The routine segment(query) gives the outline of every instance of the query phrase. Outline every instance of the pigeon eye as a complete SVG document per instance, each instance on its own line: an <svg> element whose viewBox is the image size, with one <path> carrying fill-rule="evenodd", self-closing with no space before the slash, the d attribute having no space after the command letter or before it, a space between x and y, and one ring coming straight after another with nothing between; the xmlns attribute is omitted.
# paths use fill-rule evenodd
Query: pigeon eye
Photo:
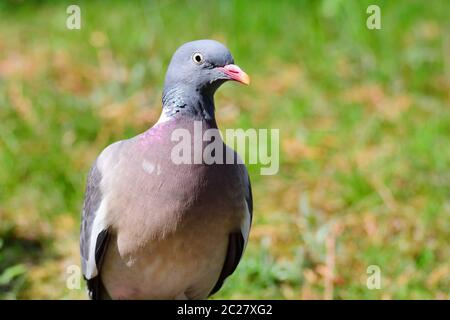
<svg viewBox="0 0 450 320"><path fill-rule="evenodd" d="M204 61L203 57L201 53L194 53L192 57L193 61L197 64L202 64Z"/></svg>

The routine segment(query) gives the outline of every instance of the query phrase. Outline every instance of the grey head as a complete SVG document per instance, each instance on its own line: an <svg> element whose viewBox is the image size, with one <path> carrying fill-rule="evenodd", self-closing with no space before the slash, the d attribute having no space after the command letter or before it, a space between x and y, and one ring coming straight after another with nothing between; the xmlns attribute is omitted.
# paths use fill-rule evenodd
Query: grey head
<svg viewBox="0 0 450 320"><path fill-rule="evenodd" d="M213 40L199 40L186 43L179 47L174 54L169 65L166 75L163 97L163 111L166 117L171 117L178 113L198 119L214 120L214 93L224 82L231 80L246 84L248 85L250 80L247 74L234 64L234 60L229 50L222 44Z"/></svg>

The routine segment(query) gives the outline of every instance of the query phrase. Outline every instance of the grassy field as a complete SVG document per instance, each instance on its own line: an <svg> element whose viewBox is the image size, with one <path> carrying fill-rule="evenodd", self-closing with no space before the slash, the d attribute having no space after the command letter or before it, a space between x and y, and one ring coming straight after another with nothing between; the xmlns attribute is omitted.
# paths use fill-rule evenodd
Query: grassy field
<svg viewBox="0 0 450 320"><path fill-rule="evenodd" d="M225 84L215 97L220 128L280 128L281 171L275 176L260 176L258 165L250 166L254 197L254 224L245 256L235 273L215 298L331 299L450 299L450 46L450 1L322 1L163 1L157 2L81 1L82 30L68 30L65 26L67 6L75 1L1 1L0 6L0 299L87 298L84 290L66 289L67 265L79 264L78 241L80 212L88 168L99 152L109 143L143 132L157 120L161 107L160 99L165 70L172 53L182 42L202 38L212 38L224 42L231 50L237 63L253 77L251 87ZM366 29L366 8L370 3L381 6L382 30ZM366 285L367 267L376 264L381 270L381 290L369 290Z"/></svg>

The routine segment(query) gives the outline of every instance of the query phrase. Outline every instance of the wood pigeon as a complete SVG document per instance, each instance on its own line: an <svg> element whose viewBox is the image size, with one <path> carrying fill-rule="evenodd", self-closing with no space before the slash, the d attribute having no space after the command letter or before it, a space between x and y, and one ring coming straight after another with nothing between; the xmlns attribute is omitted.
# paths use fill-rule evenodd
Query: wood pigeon
<svg viewBox="0 0 450 320"><path fill-rule="evenodd" d="M162 114L157 123L145 132L130 139L115 142L104 149L95 161L88 176L82 216L80 242L82 269L91 299L204 299L218 291L226 278L234 272L241 258L248 239L253 209L251 185L245 166L235 151L225 145L220 136L214 138L217 148L211 153L217 161L211 163L204 160L196 161L199 146L201 151L205 151L210 142L201 137L209 130L218 130L215 118L214 92L228 79L249 85L249 76L235 64L229 50L219 42L211 40L199 40L186 43L177 49L172 58L166 75L162 101ZM180 139L174 139L172 135L180 129L191 137L186 153L188 161L181 163L174 161L174 148L179 147ZM195 131L200 125L200 135ZM189 154L190 146L195 151Z"/></svg>

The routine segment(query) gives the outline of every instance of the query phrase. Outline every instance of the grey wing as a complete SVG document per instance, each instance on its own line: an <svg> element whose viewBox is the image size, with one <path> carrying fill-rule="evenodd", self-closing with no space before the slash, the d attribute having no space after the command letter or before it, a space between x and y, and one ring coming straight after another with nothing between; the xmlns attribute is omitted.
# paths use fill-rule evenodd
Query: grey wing
<svg viewBox="0 0 450 320"><path fill-rule="evenodd" d="M218 280L210 294L211 295L217 292L222 286L226 278L232 274L236 269L243 254L244 249L248 240L248 237L253 215L253 202L251 185L249 177L245 170L246 178L245 199L247 210L245 220L240 231L241 232L234 232L229 235L228 247L224 265Z"/></svg>
<svg viewBox="0 0 450 320"><path fill-rule="evenodd" d="M98 299L104 290L100 277L100 270L105 252L107 247L109 236L108 229L102 223L99 211L102 199L102 194L100 188L101 174L96 161L89 172L81 221L80 242L81 262L83 275L87 282L88 291L91 299Z"/></svg>

